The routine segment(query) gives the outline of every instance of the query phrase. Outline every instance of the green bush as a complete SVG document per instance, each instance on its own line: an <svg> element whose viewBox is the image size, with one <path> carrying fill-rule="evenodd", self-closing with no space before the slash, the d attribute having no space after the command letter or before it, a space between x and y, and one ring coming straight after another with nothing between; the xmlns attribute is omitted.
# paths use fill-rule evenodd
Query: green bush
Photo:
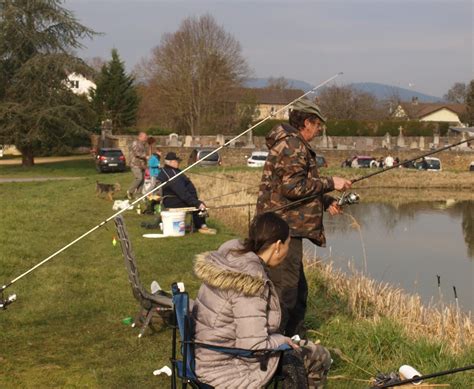
<svg viewBox="0 0 474 389"><path fill-rule="evenodd" d="M449 123L406 121L368 121L346 120L330 120L326 123L327 129L327 134L331 136L384 136L387 132L392 136L398 136L400 126L403 127L403 134L406 136L432 136L435 131L439 129L440 135L446 135L449 128Z"/></svg>

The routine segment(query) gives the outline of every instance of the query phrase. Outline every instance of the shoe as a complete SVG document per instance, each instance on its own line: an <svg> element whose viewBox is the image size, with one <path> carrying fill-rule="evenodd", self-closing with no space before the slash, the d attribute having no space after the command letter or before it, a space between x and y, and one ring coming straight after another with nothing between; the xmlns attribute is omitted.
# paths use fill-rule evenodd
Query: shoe
<svg viewBox="0 0 474 389"><path fill-rule="evenodd" d="M128 191L127 190L126 195L128 200L133 200L133 195Z"/></svg>
<svg viewBox="0 0 474 389"><path fill-rule="evenodd" d="M198 230L199 233L211 235L216 235L217 231L216 229L213 229L206 226L204 226L199 229Z"/></svg>

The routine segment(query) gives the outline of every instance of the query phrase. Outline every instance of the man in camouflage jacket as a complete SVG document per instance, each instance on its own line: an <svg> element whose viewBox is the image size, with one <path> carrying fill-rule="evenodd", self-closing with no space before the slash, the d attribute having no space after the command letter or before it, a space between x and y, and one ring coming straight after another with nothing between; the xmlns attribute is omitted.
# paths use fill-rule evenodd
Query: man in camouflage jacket
<svg viewBox="0 0 474 389"><path fill-rule="evenodd" d="M283 263L270 271L269 277L275 285L278 293L282 310L282 318L280 329L287 337L296 334L304 335L302 326L306 309L307 285L302 262L303 249L302 238L307 238L319 246L325 246L325 238L323 224L323 211L327 210L332 216L342 212L335 198L325 194L334 190L344 190L350 187L350 181L337 177L319 177L315 152L308 143L320 133L325 120L318 107L309 100L301 99L294 104L289 117L289 124L284 123L277 126L267 135L266 141L269 152L263 171L257 205L257 213L262 213L282 206L290 205L276 212L289 224L292 238L288 255ZM294 205L288 204L315 194L315 197Z"/></svg>

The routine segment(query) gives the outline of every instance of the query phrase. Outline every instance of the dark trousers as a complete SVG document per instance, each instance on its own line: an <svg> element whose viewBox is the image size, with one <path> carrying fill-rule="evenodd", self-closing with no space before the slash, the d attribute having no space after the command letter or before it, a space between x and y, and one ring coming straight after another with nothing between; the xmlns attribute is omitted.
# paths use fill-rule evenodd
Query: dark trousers
<svg viewBox="0 0 474 389"><path fill-rule="evenodd" d="M308 288L304 272L302 259L303 253L302 238L292 237L288 254L284 261L277 267L269 269L269 277L274 284L279 297L282 314L282 319L280 325L280 329L281 333L287 336L292 336L298 333L302 338L304 335L304 320L307 304Z"/></svg>
<svg viewBox="0 0 474 389"><path fill-rule="evenodd" d="M206 219L203 217L199 216L199 213L197 212L192 212L192 216L194 228L197 230L201 228L205 223L206 225Z"/></svg>

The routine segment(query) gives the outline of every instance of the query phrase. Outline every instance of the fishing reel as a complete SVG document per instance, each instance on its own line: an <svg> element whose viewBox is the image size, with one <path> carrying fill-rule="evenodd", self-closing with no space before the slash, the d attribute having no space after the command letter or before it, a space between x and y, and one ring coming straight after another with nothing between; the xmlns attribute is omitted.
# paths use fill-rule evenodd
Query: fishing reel
<svg viewBox="0 0 474 389"><path fill-rule="evenodd" d="M9 295L6 299L4 298L3 293L2 293L0 297L0 310L6 310L7 306L14 302L17 298L16 294Z"/></svg>
<svg viewBox="0 0 474 389"><path fill-rule="evenodd" d="M340 198L339 198L337 203L339 206L350 205L359 203L360 197L357 193L353 192L344 192Z"/></svg>

